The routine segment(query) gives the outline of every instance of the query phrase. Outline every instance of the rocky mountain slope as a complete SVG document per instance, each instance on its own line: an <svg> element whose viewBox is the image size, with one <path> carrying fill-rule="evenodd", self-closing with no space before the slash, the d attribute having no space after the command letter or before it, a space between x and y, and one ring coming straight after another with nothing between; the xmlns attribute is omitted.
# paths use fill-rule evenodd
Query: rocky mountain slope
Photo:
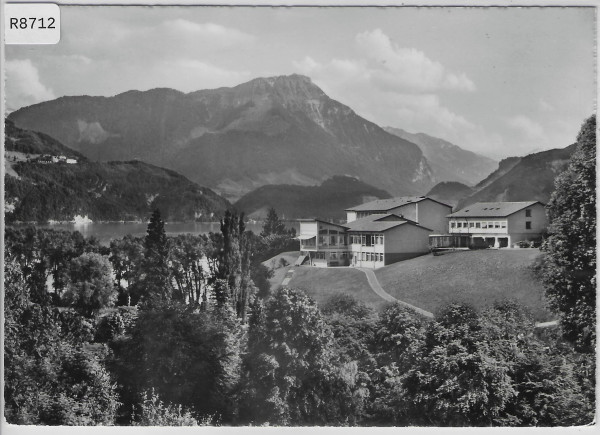
<svg viewBox="0 0 600 435"><path fill-rule="evenodd" d="M554 189L554 181L557 175L566 169L570 157L576 148L574 144L562 149L554 149L532 154L522 157L511 157L500 162L499 169L475 186L474 192L461 200L458 205L458 209L476 202L489 201L523 201L536 200L547 203Z"/></svg>
<svg viewBox="0 0 600 435"><path fill-rule="evenodd" d="M345 209L358 204L376 199L382 199L392 197L388 192L376 188L351 177L335 176L316 186L273 185L263 186L243 196L239 201L235 203L235 207L247 213L251 218L260 219L265 217L269 208L274 207L279 215L287 219L308 218L315 218L341 220L346 218Z"/></svg>
<svg viewBox="0 0 600 435"><path fill-rule="evenodd" d="M46 135L18 128L6 122L5 149L16 160L5 162L12 167L5 177L5 217L7 221L44 222L49 220L70 221L76 216L87 216L94 221L147 220L153 208L159 208L164 218L169 221L216 220L230 205L228 201L206 188L199 186L176 172L138 161L116 162L92 162ZM26 159L26 153L37 154L63 154L78 158L76 165L63 162L43 163Z"/></svg>
<svg viewBox="0 0 600 435"><path fill-rule="evenodd" d="M109 98L85 96L65 97L23 108L9 115L17 126L45 133L94 160L101 161L137 159L176 170L199 184L213 188L231 198L239 198L245 193L266 184L314 185L334 175L349 175L396 195L423 193L433 186L434 179L426 158L417 145L388 133L378 126L360 117L350 108L330 98L307 77L292 75L257 79L234 87L199 91L186 94L170 89L155 89L143 92L131 91Z"/></svg>
<svg viewBox="0 0 600 435"><path fill-rule="evenodd" d="M383 128L388 132L418 145L425 156L433 172L434 177L439 181L456 181L471 186L476 184L498 167L498 162L486 157L470 151L465 150L447 141L421 133L413 134L399 128L387 127Z"/></svg>

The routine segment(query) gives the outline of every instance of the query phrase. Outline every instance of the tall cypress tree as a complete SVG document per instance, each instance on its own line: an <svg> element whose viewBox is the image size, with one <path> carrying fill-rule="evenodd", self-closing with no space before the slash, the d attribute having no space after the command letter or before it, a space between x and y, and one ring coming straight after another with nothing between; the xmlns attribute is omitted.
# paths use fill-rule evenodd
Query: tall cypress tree
<svg viewBox="0 0 600 435"><path fill-rule="evenodd" d="M168 264L169 251L168 242L160 212L157 208L152 215L147 230L147 234L144 241L145 253L142 267L144 276L143 281L146 301L152 304L171 300L171 291L170 274Z"/></svg>

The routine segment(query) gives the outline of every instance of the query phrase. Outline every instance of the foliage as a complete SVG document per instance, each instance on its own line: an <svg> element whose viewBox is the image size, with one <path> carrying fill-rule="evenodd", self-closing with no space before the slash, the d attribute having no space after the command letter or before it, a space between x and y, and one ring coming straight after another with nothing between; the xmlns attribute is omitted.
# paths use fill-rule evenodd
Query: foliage
<svg viewBox="0 0 600 435"><path fill-rule="evenodd" d="M228 307L213 307L203 311L193 311L180 304L164 304L159 307L141 310L130 335L119 337L109 344L115 353L110 366L121 386L120 391L123 403L123 413L127 413L137 403L142 392L154 388L162 400L183 405L196 415L212 415L221 416L224 422L231 422L235 412L232 396L238 381L241 361L240 356L243 344L243 338L238 320Z"/></svg>
<svg viewBox="0 0 600 435"><path fill-rule="evenodd" d="M89 317L95 312L102 308L113 306L117 296L117 292L113 285L112 278L112 266L107 258L97 253L85 253L70 262L69 269L70 283L67 291L64 296L65 302L76 309L83 314Z"/></svg>
<svg viewBox="0 0 600 435"><path fill-rule="evenodd" d="M583 350L593 353L595 343L596 275L596 168L595 164L596 150L596 124L595 115L585 120L577 139L577 150L572 156L567 170L557 177L554 192L547 207L550 224L548 237L543 248L547 253L547 258L544 276L547 297L552 307L559 315L566 337Z"/></svg>
<svg viewBox="0 0 600 435"><path fill-rule="evenodd" d="M169 263L169 246L163 223L160 212L157 208L152 214L147 230L147 234L144 240L144 256L142 262L142 275L139 285L144 293L141 296L143 302L149 306L154 306L171 301L172 296Z"/></svg>
<svg viewBox="0 0 600 435"><path fill-rule="evenodd" d="M86 352L84 340L89 338L89 324L77 314L65 315L57 309L31 302L29 286L10 252L5 260L5 299L4 380L5 415L8 423L21 424L77 425L113 424L118 402L118 398L111 380L98 358Z"/></svg>
<svg viewBox="0 0 600 435"><path fill-rule="evenodd" d="M314 302L304 295L287 289L281 289L263 306L259 299L254 305L249 332L248 353L245 359L245 370L240 414L243 422L256 424L299 425L324 425L353 423L363 403L365 391L358 386L358 373L355 364L340 364L335 352L334 338L329 328L321 316Z"/></svg>
<svg viewBox="0 0 600 435"><path fill-rule="evenodd" d="M261 237L267 237L273 235L282 235L287 233L286 229L285 224L279 217L274 207L270 207L268 211L267 216L263 225L262 233L260 233Z"/></svg>
<svg viewBox="0 0 600 435"><path fill-rule="evenodd" d="M185 409L180 405L175 405L170 403L166 404L161 400L153 389L149 392L145 391L142 394L142 398L140 406L141 409L139 417L134 415L132 425L137 426L199 426L198 422L192 415L189 410Z"/></svg>
<svg viewBox="0 0 600 435"><path fill-rule="evenodd" d="M205 284L207 271L204 270L202 258L205 256L205 246L208 239L204 236L197 236L189 234L183 234L169 239L170 245L170 274L175 284L176 299L186 301L190 304L200 305L201 300L205 305L207 301L207 291Z"/></svg>
<svg viewBox="0 0 600 435"><path fill-rule="evenodd" d="M131 291L140 280L141 270L144 252L144 248L143 239L129 235L122 237L124 238L111 240L110 245L110 259L115 275L115 284L119 292L118 303L121 305L129 305L137 303L135 292L132 295ZM125 286L121 285L124 280Z"/></svg>
<svg viewBox="0 0 600 435"><path fill-rule="evenodd" d="M218 267L214 278L221 280L220 290L226 290L227 296L226 298L235 310L238 316L245 322L249 302L253 292L253 286L251 282L250 271L252 252L252 238L245 232L244 215L226 211L220 223L222 238L222 249L217 253ZM227 282L226 288L222 285ZM224 300L220 297L219 301Z"/></svg>

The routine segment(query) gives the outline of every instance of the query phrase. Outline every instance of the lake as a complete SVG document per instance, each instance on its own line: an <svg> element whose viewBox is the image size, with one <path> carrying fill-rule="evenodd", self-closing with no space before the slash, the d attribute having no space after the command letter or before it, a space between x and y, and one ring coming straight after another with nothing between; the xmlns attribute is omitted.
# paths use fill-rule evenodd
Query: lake
<svg viewBox="0 0 600 435"><path fill-rule="evenodd" d="M69 223L36 225L36 227L58 230L79 231L85 238L94 236L104 245L108 245L112 239L116 239L121 238L128 234L135 236L146 236L147 223L137 223L130 222L126 223L100 223L78 224ZM189 222L187 223L165 223L165 230L168 235L173 235L189 233L190 234L206 234L210 232L220 232L220 222ZM263 223L246 223L246 229L258 234L262 231ZM299 224L296 222L286 222L287 227L293 227L299 230ZM31 225L23 224L12 224L11 227L18 228L23 228Z"/></svg>

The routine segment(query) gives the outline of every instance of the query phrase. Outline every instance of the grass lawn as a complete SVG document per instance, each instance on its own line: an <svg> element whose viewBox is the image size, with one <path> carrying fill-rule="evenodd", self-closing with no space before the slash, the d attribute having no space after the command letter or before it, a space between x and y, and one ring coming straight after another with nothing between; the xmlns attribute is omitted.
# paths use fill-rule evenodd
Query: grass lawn
<svg viewBox="0 0 600 435"><path fill-rule="evenodd" d="M427 255L388 266L375 271L378 280L387 293L401 300L435 313L438 309L451 302L467 302L479 309L489 306L496 300L513 299L530 309L536 321L545 321L552 320L556 317L544 309L543 286L534 275L531 266L541 254L538 249L506 249L500 250L458 251L439 256Z"/></svg>
<svg viewBox="0 0 600 435"><path fill-rule="evenodd" d="M274 268L274 273L273 277L269 279L271 286L271 292L276 291L280 286L287 272L294 264L300 255L300 251L291 251L282 253L270 259L263 262L262 264L268 268ZM280 267L280 261L282 257L288 264L288 266Z"/></svg>
<svg viewBox="0 0 600 435"><path fill-rule="evenodd" d="M365 274L361 271L349 268L322 268L306 266L297 267L293 277L289 284L290 288L302 290L320 305L326 303L331 296L340 293L348 294L361 301L366 305L376 309L380 309L388 303L374 293L367 281Z"/></svg>

